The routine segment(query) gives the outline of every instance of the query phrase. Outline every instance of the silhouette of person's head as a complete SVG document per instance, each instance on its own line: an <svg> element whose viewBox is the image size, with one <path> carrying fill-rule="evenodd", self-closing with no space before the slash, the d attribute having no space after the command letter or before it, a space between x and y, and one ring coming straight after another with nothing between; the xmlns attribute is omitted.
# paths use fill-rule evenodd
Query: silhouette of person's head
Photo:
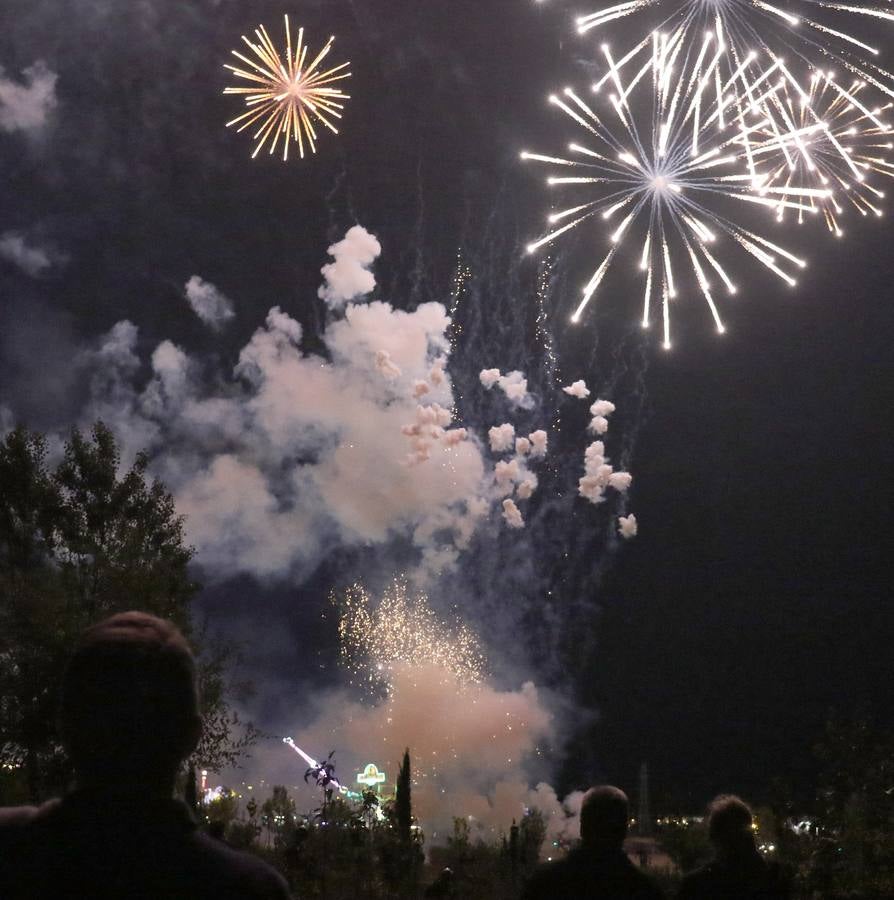
<svg viewBox="0 0 894 900"><path fill-rule="evenodd" d="M604 785L591 788L584 796L580 816L580 831L582 842L588 848L601 851L620 850L628 831L629 803L626 794L616 787Z"/></svg>
<svg viewBox="0 0 894 900"><path fill-rule="evenodd" d="M734 855L753 852L755 848L752 812L746 803L739 797L732 795L719 795L708 806L708 827L710 840L719 854Z"/></svg>
<svg viewBox="0 0 894 900"><path fill-rule="evenodd" d="M61 710L62 739L72 760L81 786L125 791L171 792L180 763L193 751L201 734L195 664L190 648L181 633L172 624L148 614L129 612L112 616L85 631L67 669L63 684Z"/></svg>

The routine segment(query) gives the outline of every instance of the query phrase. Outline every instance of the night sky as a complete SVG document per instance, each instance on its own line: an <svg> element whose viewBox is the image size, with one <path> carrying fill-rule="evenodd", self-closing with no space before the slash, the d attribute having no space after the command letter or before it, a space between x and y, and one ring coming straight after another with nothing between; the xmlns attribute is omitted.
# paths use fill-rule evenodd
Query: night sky
<svg viewBox="0 0 894 900"><path fill-rule="evenodd" d="M557 148L561 128L544 100L555 87L591 81L599 38L574 35L571 3L518 0L360 0L304 2L289 11L318 42L334 32L338 58L352 60L351 99L340 136L324 135L318 156L304 161L250 160L251 140L222 126L239 111L222 65L240 35L262 22L279 37L283 6L268 2L141 0L8 0L1 17L0 66L13 81L39 59L57 76L57 103L43 129L0 129L0 230L49 249L53 263L37 277L0 260L0 404L33 428L56 431L81 421L91 384L74 362L85 348L125 317L138 325L143 357L164 338L229 368L271 305L279 304L303 324L312 345L326 313L316 294L326 247L358 222L378 236L384 252L375 269L381 297L402 308L448 298L459 250L478 281L464 302L454 377L477 424L494 424L488 409L470 396L480 367L524 368L535 387L544 384L544 344L533 328L536 263L522 258L521 247L540 232L548 201L540 176L518 163L518 150ZM794 292L739 256L731 263L745 289L724 308L728 334L718 337L698 297L680 298L673 351L634 329L642 287L619 275L581 326L567 325L581 279L593 269L592 234L569 242L556 258L549 316L562 385L581 377L616 401L624 461L636 477L628 503L641 524L638 538L619 547L604 516L578 498L520 549L485 540L460 561L475 590L457 605L470 621L500 637L498 678L533 678L572 698L578 711L553 749L551 775L563 790L603 777L633 789L639 762L650 762L654 796L697 807L721 788L759 795L776 775L809 793L813 769L811 751L829 711L871 710L889 728L894 628L891 598L894 297L890 226L850 215L843 241L833 241L820 225L786 227L785 239L811 262ZM210 578L200 606L225 633L260 636L250 653L259 722L282 721L284 688L291 695L337 677L332 623L322 618L329 590L348 572L381 571L405 549L338 548L298 580L258 583L246 575L219 584ZM203 327L183 300L183 284L195 273L217 285L236 304L234 326L218 335ZM537 614L537 597L500 596L492 572L521 552L537 575L530 583L561 598L546 617ZM612 40L623 46L639 29L626 22ZM517 647L508 647L501 618L516 630Z"/></svg>

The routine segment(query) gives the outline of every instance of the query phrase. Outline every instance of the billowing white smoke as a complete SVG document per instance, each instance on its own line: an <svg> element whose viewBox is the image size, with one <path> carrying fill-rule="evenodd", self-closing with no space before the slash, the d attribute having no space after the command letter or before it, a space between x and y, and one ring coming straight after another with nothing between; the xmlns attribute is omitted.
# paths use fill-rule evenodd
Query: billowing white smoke
<svg viewBox="0 0 894 900"><path fill-rule="evenodd" d="M46 273L55 263L64 261L62 257L53 250L31 242L23 235L17 232L5 232L0 237L0 258L5 260L15 265L29 276L37 278Z"/></svg>
<svg viewBox="0 0 894 900"><path fill-rule="evenodd" d="M197 275L192 275L185 285L185 297L191 308L202 321L214 330L219 331L234 318L235 314L232 301L228 298L214 285L204 280Z"/></svg>
<svg viewBox="0 0 894 900"><path fill-rule="evenodd" d="M543 430L538 430L529 435L531 446L530 452L533 457L543 457L547 454L548 437L547 432Z"/></svg>
<svg viewBox="0 0 894 900"><path fill-rule="evenodd" d="M604 503L606 490L610 488L624 494L632 484L632 474L622 471L616 471L607 458L604 441L598 440L593 442L586 448L584 456L584 474L579 481L579 494L595 505ZM609 429L608 417L617 409L612 402L598 398L590 407L592 419L587 429L603 436ZM629 514L618 518L618 534L625 539L630 539L636 536L638 527L635 515Z"/></svg>
<svg viewBox="0 0 894 900"><path fill-rule="evenodd" d="M45 126L53 109L57 103L55 88L57 77L43 62L39 61L23 70L23 82L18 82L6 77L0 66L0 130L8 132L20 131L28 133L37 132Z"/></svg>
<svg viewBox="0 0 894 900"><path fill-rule="evenodd" d="M480 524L506 496L528 500L538 482L524 461L545 454L547 435L541 431L516 440L512 424L502 425L502 452L517 452L502 471L484 458L480 441L453 421L454 396L447 366L449 317L440 303L426 303L408 313L377 302L348 304L322 335L329 357L302 352L302 325L277 306L243 349L232 375L207 378L201 362L166 340L151 356L152 378L141 390L134 386L141 370L136 326L120 321L80 363L91 373L93 399L83 422L102 417L120 436L127 456L148 448L156 471L174 492L179 510L187 516L187 531L210 578L247 573L263 579L305 576L333 546L383 544L396 537L409 538L418 547L422 578L452 566ZM330 250L335 256L324 290L333 302L375 283L357 275L378 249L376 239L358 227ZM195 277L186 292L206 320L221 322L220 295L213 286ZM524 377L515 372L500 379L526 393ZM514 501L506 522L519 528L523 518Z"/></svg>
<svg viewBox="0 0 894 900"><path fill-rule="evenodd" d="M348 302L372 292L376 284L374 275L369 268L381 252L381 246L378 240L360 225L350 228L343 240L329 247L328 252L334 258L334 262L324 265L321 271L326 282L319 290L319 295L331 309L340 309Z"/></svg>
<svg viewBox="0 0 894 900"><path fill-rule="evenodd" d="M384 377L391 380L401 377L402 373L401 369L392 361L390 354L386 351L380 350L376 352L375 358L377 371Z"/></svg>
<svg viewBox="0 0 894 900"><path fill-rule="evenodd" d="M513 371L503 375L499 369L485 369L480 372L479 379L482 385L489 390L497 385L514 407L528 409L532 407L534 402L527 389L527 380L521 371Z"/></svg>
<svg viewBox="0 0 894 900"><path fill-rule="evenodd" d="M503 501L503 517L510 528L520 529L524 527L524 520L521 513L516 504L510 497Z"/></svg>
<svg viewBox="0 0 894 900"><path fill-rule="evenodd" d="M590 395L590 391L583 380L578 380L569 385L564 387L563 391L570 396L580 399L585 399Z"/></svg>
<svg viewBox="0 0 894 900"><path fill-rule="evenodd" d="M490 428L488 434L490 448L493 453L506 453L512 451L516 444L515 435L515 427L510 423L504 423L504 424Z"/></svg>
<svg viewBox="0 0 894 900"><path fill-rule="evenodd" d="M317 699L318 715L310 725L295 724L294 740L312 755L324 755L336 747L337 775L348 784L367 762L374 762L393 784L405 747L410 749L414 779L412 796L414 813L419 819L429 844L440 844L452 831L453 816L466 817L475 830L490 838L507 831L513 819L520 819L526 808L538 807L547 817L550 838L577 836L581 793L572 794L562 804L549 784L539 783L534 789L528 776L529 764L537 761L558 726L534 685L528 682L517 691L500 691L489 685L462 687L448 671L434 666L398 668L393 672L394 690L388 699L372 705L358 703L343 693L327 693ZM280 759L290 762L287 747L279 752ZM305 803L310 807L314 798L305 794Z"/></svg>

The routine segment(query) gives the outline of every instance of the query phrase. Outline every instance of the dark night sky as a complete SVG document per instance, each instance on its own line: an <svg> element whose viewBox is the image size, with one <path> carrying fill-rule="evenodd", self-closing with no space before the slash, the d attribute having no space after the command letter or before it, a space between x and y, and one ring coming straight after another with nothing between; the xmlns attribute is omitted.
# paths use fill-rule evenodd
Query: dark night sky
<svg viewBox="0 0 894 900"><path fill-rule="evenodd" d="M444 298L458 245L486 238L491 207L513 243L537 234L546 202L540 180L518 164L518 150L555 139L545 94L567 81L586 84L595 41L572 35L569 4L503 0L356 0L303 2L295 13L314 35L338 34L337 51L353 61L352 99L341 136L323 140L320 155L301 164L249 159L250 141L221 127L234 113L220 65L240 34L262 21L277 32L283 7L271 2L140 0L8 0L0 17L0 63L9 77L41 58L58 76L59 105L46 132L34 137L0 132L0 232L19 231L56 246L69 260L38 280L0 263L0 400L35 427L56 428L77 418L84 390L67 365L77 348L127 316L140 326L144 351L169 336L198 353L231 359L272 304L281 302L306 324L322 314L315 297L323 248L356 220L378 235L386 249L376 273L395 304ZM651 761L655 792L699 804L716 789L758 790L777 774L809 785L810 753L828 710L870 707L889 725L894 630L891 591L894 335L892 233L885 222L854 222L840 244L806 227L789 238L812 262L794 292L736 261L749 286L725 310L730 333L718 338L699 303L680 304L674 351L645 345L645 399L631 463L640 536L616 554L597 593L600 615L581 624L596 639L587 665L566 676L581 701L599 709L599 723L578 735L561 777L567 787L601 775L631 786L640 760ZM288 621L296 654L309 639L300 633L330 587L326 566L300 591L301 609L295 613L293 588L282 586L248 605L238 597L258 589L242 582L212 591L207 607L266 628ZM236 301L238 326L221 338L204 331L181 299L182 284L198 271ZM612 350L605 335L591 361L592 329L558 339L564 380L607 377ZM618 280L590 329L635 317L641 289ZM591 262L580 241L566 262L582 273ZM567 289L556 321L561 331L577 291ZM288 646L270 665L293 669ZM618 45L637 30L625 23ZM586 581L570 589L594 593Z"/></svg>

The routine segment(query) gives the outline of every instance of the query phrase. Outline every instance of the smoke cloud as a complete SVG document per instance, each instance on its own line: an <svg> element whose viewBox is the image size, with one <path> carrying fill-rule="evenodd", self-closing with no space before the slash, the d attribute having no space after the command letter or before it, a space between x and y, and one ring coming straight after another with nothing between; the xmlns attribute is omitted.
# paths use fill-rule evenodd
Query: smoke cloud
<svg viewBox="0 0 894 900"><path fill-rule="evenodd" d="M563 388L564 393L578 399L585 399L590 395L590 391L583 380L578 380Z"/></svg>
<svg viewBox="0 0 894 900"><path fill-rule="evenodd" d="M57 103L55 88L57 77L41 60L23 70L23 79L20 83L4 75L4 70L0 66L0 130L7 132L20 132L31 133L41 130L47 123L50 115Z"/></svg>
<svg viewBox="0 0 894 900"><path fill-rule="evenodd" d="M29 242L23 234L9 231L0 235L0 257L16 266L31 277L37 278L43 275L52 268L54 264L65 261L63 257L52 249Z"/></svg>
<svg viewBox="0 0 894 900"><path fill-rule="evenodd" d="M489 390L496 385L505 394L513 407L524 409L531 409L534 405L534 400L528 392L528 382L523 373L519 371L512 371L504 375L499 369L485 369L480 372L479 379L482 385Z"/></svg>
<svg viewBox="0 0 894 900"><path fill-rule="evenodd" d="M524 462L545 455L547 438L545 430L518 439L509 422L490 430L490 447L496 453L517 453L510 461L488 462L478 436L454 420L455 396L447 368L449 317L441 303L424 303L411 313L379 301L347 304L322 335L324 355L303 350L303 326L282 309L274 306L240 353L232 373L220 372L166 340L151 353L149 382L138 387L145 365L138 352L139 332L129 320L117 323L78 363L89 375L92 398L82 421L103 418L121 438L127 458L147 448L155 470L173 491L201 564L212 580L246 573L264 580L304 579L336 547L364 547L402 539L416 548L419 569L411 577L424 581L453 566L477 529L499 513L512 529L525 524L515 500L499 509L504 498L530 499L539 482ZM331 295L343 298L375 282L365 267L378 251L378 241L358 225L330 250L336 260L327 278ZM215 287L195 276L186 285L186 296L198 315L215 327L228 318L233 306ZM525 376L516 371L495 381L517 403L527 396Z"/></svg>
<svg viewBox="0 0 894 900"><path fill-rule="evenodd" d="M503 517L510 528L520 529L524 527L524 520L520 511L516 504L510 497L503 501Z"/></svg>
<svg viewBox="0 0 894 900"><path fill-rule="evenodd" d="M192 275L185 285L185 297L190 306L195 313L203 322L216 331L222 330L228 322L234 318L235 314L232 301L219 291L215 285L205 281L197 275Z"/></svg>
<svg viewBox="0 0 894 900"><path fill-rule="evenodd" d="M312 756L324 755L337 746L337 774L346 784L370 761L386 772L389 783L394 781L405 747L410 749L414 774L413 807L429 843L442 843L452 831L453 816L466 817L475 832L491 839L534 806L546 816L550 839L578 836L579 792L560 802L552 788L535 778L547 742L558 726L550 705L530 681L517 690L501 691L490 685L464 687L451 672L436 666L397 666L393 673L393 690L388 699L372 705L358 703L342 692L324 693L316 702L317 712L311 723L292 736ZM275 751L284 762L291 763L287 749Z"/></svg>
<svg viewBox="0 0 894 900"><path fill-rule="evenodd" d="M376 284L375 277L369 268L381 252L381 246L378 240L363 227L358 225L350 229L343 240L329 247L328 253L334 258L334 262L324 265L321 271L325 281L319 290L319 295L332 310L340 309L348 302L372 292Z"/></svg>
<svg viewBox="0 0 894 900"><path fill-rule="evenodd" d="M515 445L515 427L510 423L504 423L504 424L490 428L488 434L491 451L494 453L506 453L511 451Z"/></svg>

